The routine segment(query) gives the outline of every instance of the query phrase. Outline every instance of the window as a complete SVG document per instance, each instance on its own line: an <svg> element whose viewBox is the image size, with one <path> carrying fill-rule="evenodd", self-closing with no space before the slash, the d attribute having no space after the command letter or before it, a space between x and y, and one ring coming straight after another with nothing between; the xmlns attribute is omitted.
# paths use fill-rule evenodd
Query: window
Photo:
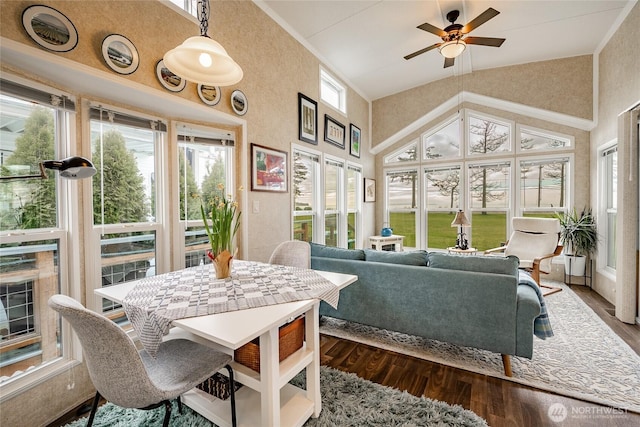
<svg viewBox="0 0 640 427"><path fill-rule="evenodd" d="M423 155L423 160L432 159L446 159L457 158L461 156L461 146L460 121L457 116L431 132L427 133L422 136Z"/></svg>
<svg viewBox="0 0 640 427"><path fill-rule="evenodd" d="M472 245L479 250L483 250L499 246L506 240L507 226L510 217L511 197L511 165L508 161L494 164L470 165L468 169L469 206L472 218L471 239Z"/></svg>
<svg viewBox="0 0 640 427"><path fill-rule="evenodd" d="M555 212L563 212L567 205L569 168L571 158L567 157L555 157L546 159L530 160L520 160L519 165L519 174L520 208L524 216L543 216L554 217Z"/></svg>
<svg viewBox="0 0 640 427"><path fill-rule="evenodd" d="M319 158L318 154L294 148L293 153L293 193L294 200L293 223L293 239L309 242L318 241L314 236L319 215L318 209L320 204L318 200L320 179Z"/></svg>
<svg viewBox="0 0 640 427"><path fill-rule="evenodd" d="M399 163L410 162L418 160L417 152L418 146L418 141L414 141L408 145L400 150L393 153L389 155L384 158L384 164L392 164Z"/></svg>
<svg viewBox="0 0 640 427"><path fill-rule="evenodd" d="M72 357L70 337L63 332L58 316L51 316L47 304L48 296L57 293L68 293L76 288L68 288L62 283L77 283L73 278L65 279L69 273L66 265L71 250L66 225L74 221L68 209L62 209L63 203L77 204L76 195L67 193L67 185L59 185L58 173L50 171L47 178L14 178L0 180L0 366L2 373L0 384L26 384L36 380L41 369L56 368L57 362ZM73 100L62 94L30 83L25 85L2 79L0 83L0 121L2 125L0 136L1 176L39 175L39 162L66 157L70 143L68 131L75 122L75 105Z"/></svg>
<svg viewBox="0 0 640 427"><path fill-rule="evenodd" d="M332 107L346 115L347 110L346 101L346 90L345 86L323 69L320 69L320 96L322 101L323 101Z"/></svg>
<svg viewBox="0 0 640 427"><path fill-rule="evenodd" d="M166 125L160 121L131 115L92 105L90 113L92 160L97 171L93 178L93 213L95 238L99 240L101 265L100 286L108 286L153 275L159 269L168 269L166 264L158 261L163 258L157 249L164 247L157 241L163 237L161 224L166 215L158 198L163 198L165 185L158 160L166 132ZM121 307L103 298L103 311L108 312Z"/></svg>
<svg viewBox="0 0 640 427"><path fill-rule="evenodd" d="M347 228L347 248L352 249L356 248L357 242L361 242L362 204L363 197L362 192L362 184L363 180L362 173L362 169L359 165L348 164L347 167Z"/></svg>
<svg viewBox="0 0 640 427"><path fill-rule="evenodd" d="M180 220L182 224L184 247L184 265L180 265L176 268L190 267L205 263L210 263L210 259L206 255L209 245L208 237L205 231L201 213L201 205L208 206L216 194L220 196L235 193L236 189L233 184L234 146L234 136L230 133L213 129L199 128L184 125L180 125L177 130L178 138L177 151L179 178L179 198ZM239 199L236 194L234 200ZM223 186L223 191L218 187Z"/></svg>
<svg viewBox="0 0 640 427"><path fill-rule="evenodd" d="M344 162L340 160L331 158L325 158L324 179L324 220L325 238L324 242L326 246L345 247L340 238L343 234L341 230L343 226L342 222L344 209L343 206L343 190Z"/></svg>
<svg viewBox="0 0 640 427"><path fill-rule="evenodd" d="M468 149L467 153L470 155L484 155L505 153L511 151L511 124L484 116L481 116L470 112L467 119L468 129L467 127L468 137Z"/></svg>
<svg viewBox="0 0 640 427"><path fill-rule="evenodd" d="M426 210L425 215L427 223L427 237L426 248L443 248L451 246L452 239L450 231L450 224L455 219L455 214L460 207L461 177L461 171L460 166L448 166L450 167L427 168L424 173L425 181L424 187L425 191Z"/></svg>
<svg viewBox="0 0 640 427"><path fill-rule="evenodd" d="M603 245L605 248L604 254L606 267L613 270L616 270L616 236L617 214L617 164L618 160L617 145L604 149L601 153L600 163L602 180L602 202L600 208L601 213L600 216L605 223L605 227L600 227L603 231Z"/></svg>
<svg viewBox="0 0 640 427"><path fill-rule="evenodd" d="M520 140L519 147L520 151L525 151L529 152L534 151L544 151L564 149L569 148L573 145L571 137L552 134L547 131L543 131L535 129L520 127Z"/></svg>
<svg viewBox="0 0 640 427"><path fill-rule="evenodd" d="M406 170L386 171L386 204L387 210L386 215L387 221L395 234L404 236L404 247L417 247L418 213L418 175L416 169L408 169Z"/></svg>
<svg viewBox="0 0 640 427"><path fill-rule="evenodd" d="M198 16L197 0L170 0L170 2L174 4L188 13L197 18Z"/></svg>

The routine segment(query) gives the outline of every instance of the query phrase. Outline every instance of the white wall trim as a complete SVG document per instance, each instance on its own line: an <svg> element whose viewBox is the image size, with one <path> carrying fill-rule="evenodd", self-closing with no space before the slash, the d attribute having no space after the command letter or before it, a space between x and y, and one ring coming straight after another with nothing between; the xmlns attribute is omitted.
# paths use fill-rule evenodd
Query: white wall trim
<svg viewBox="0 0 640 427"><path fill-rule="evenodd" d="M564 114L550 111L513 102L477 94L471 92L463 91L444 102L423 116L380 143L370 151L374 154L378 154L383 150L391 146L403 138L426 125L441 115L463 102L468 102L502 110L576 128L581 130L590 131L594 128L594 121Z"/></svg>

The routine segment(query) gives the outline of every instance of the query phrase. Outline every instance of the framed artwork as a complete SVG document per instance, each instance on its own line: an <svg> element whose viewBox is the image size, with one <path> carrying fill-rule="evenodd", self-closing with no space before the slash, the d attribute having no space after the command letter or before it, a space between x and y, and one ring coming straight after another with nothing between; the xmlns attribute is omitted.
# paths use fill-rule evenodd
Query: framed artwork
<svg viewBox="0 0 640 427"><path fill-rule="evenodd" d="M325 114L324 140L337 146L341 148L345 148L345 126L334 119L328 115Z"/></svg>
<svg viewBox="0 0 640 427"><path fill-rule="evenodd" d="M360 157L361 133L361 129L356 126L350 123L350 154L358 158Z"/></svg>
<svg viewBox="0 0 640 427"><path fill-rule="evenodd" d="M122 35L114 34L106 36L102 43L102 53L105 63L115 72L126 75L131 74L137 70L139 63L139 56L137 50L131 41Z"/></svg>
<svg viewBox="0 0 640 427"><path fill-rule="evenodd" d="M317 145L317 103L310 98L301 93L298 93L298 104L299 136L299 140Z"/></svg>
<svg viewBox="0 0 640 427"><path fill-rule="evenodd" d="M57 10L47 6L41 5L32 5L23 10L22 17L22 23L24 28L27 33L36 43L45 48L57 52L68 52L75 48L78 42L78 34L76 29L72 22L63 14Z"/></svg>
<svg viewBox="0 0 640 427"><path fill-rule="evenodd" d="M247 113L248 107L248 103L247 99L245 95L242 91L238 90L234 90L231 95L231 106L234 112L238 115L243 115Z"/></svg>
<svg viewBox="0 0 640 427"><path fill-rule="evenodd" d="M198 84L197 87L197 92L199 97L205 104L210 106L214 106L218 104L221 98L221 92L219 86L213 86Z"/></svg>
<svg viewBox="0 0 640 427"><path fill-rule="evenodd" d="M251 187L252 191L287 192L288 175L287 154L286 152L251 143Z"/></svg>
<svg viewBox="0 0 640 427"><path fill-rule="evenodd" d="M186 81L169 70L164 64L161 58L156 65L156 75L159 81L164 88L170 91L175 92L179 92L183 90L186 85Z"/></svg>
<svg viewBox="0 0 640 427"><path fill-rule="evenodd" d="M375 202L376 190L376 183L374 179L368 178L364 178L364 202Z"/></svg>

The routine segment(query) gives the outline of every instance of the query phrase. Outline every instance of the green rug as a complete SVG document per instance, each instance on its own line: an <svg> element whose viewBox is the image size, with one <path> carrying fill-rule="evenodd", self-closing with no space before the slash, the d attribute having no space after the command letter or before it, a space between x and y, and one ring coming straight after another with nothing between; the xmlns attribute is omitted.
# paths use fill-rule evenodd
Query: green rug
<svg viewBox="0 0 640 427"><path fill-rule="evenodd" d="M456 405L452 406L442 402L416 396L364 380L355 375L323 366L321 370L321 382L322 410L319 418L307 420L306 427L351 427L374 426L386 427L449 426L488 426L484 420L472 412ZM121 408L108 403L99 408L93 426L98 427L109 427L161 426L164 414L164 408L147 411ZM210 422L184 405L182 414L178 414L177 405L174 401L170 426L175 427L196 427L213 426ZM304 375L300 374L291 381L296 385L304 387L305 382ZM85 427L86 418L67 425L66 427Z"/></svg>

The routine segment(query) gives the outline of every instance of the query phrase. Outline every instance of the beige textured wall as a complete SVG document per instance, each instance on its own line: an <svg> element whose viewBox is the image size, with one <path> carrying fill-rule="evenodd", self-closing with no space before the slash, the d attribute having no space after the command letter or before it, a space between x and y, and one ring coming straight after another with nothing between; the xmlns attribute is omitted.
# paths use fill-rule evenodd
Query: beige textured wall
<svg viewBox="0 0 640 427"><path fill-rule="evenodd" d="M640 101L640 46L637 42L640 38L640 3L637 3L600 54L598 60L599 75L598 122L591 135L591 161L596 162L599 147L613 140L618 142L619 175L618 186L618 238L617 281L598 271L596 275L596 290L612 303L638 299L633 297L637 291L636 262L637 247L634 239L627 238L638 235L637 189L638 187L637 142L633 143L634 149L630 151L629 142L619 128L619 115ZM591 181L592 200L596 200L597 183L595 173ZM626 314L625 321L630 322L636 315ZM627 181L631 171L632 181Z"/></svg>
<svg viewBox="0 0 640 427"><path fill-rule="evenodd" d="M241 89L248 97L248 113L243 117L247 122L247 138L238 144L256 143L291 153L291 143L307 144L298 141L297 96L300 91L318 102L318 144L311 148L362 164L365 176L373 176L375 159L366 151L369 144L369 102L352 90L347 90L348 116L341 115L319 101L319 60L290 36L251 1L228 1L212 0L209 35L223 45L244 70L244 79L235 86L222 88L222 100L214 109L234 115L229 103L231 90ZM122 76L113 73L114 77L164 91L155 76L155 65L166 51L178 45L188 37L199 34L199 24L156 0L137 0L43 1L36 2L50 6L64 13L75 25L79 34L79 44L70 52L55 54L103 72L111 72L103 62L101 48L103 38L111 33L123 34L135 44L140 56L140 66L132 75ZM94 393L84 367L77 367L72 371L50 379L14 398L3 402L0 411L0 425L45 425ZM248 191L248 206L243 206L243 213L248 219L248 228L240 232L248 234L249 248L243 248L245 258L265 261L279 242L289 239L291 235L291 189L287 194L254 192ZM362 147L360 160L348 155L348 151L323 142L324 116L326 112L348 127L352 122L362 130ZM24 31L21 22L22 11L35 2L2 0L0 4L0 36L31 46L37 46ZM35 76L27 69L18 69L10 64L0 63L0 69L29 78L71 93L81 99L92 98L90 93L76 93L73 87L62 87L44 76ZM171 95L202 104L196 93L196 85L189 82L184 90ZM365 237L373 233L373 205L365 205ZM70 391L65 390L70 375L75 379L75 388ZM255 214L250 211L254 200L260 202L260 212ZM168 119L181 118L179 111ZM218 127L224 127L214 123L198 123Z"/></svg>
<svg viewBox="0 0 640 427"><path fill-rule="evenodd" d="M593 111L592 90L593 86L592 55L574 57L478 71L471 73L434 82L376 100L372 104L372 148L426 114L462 91L470 92L585 119L592 119Z"/></svg>

